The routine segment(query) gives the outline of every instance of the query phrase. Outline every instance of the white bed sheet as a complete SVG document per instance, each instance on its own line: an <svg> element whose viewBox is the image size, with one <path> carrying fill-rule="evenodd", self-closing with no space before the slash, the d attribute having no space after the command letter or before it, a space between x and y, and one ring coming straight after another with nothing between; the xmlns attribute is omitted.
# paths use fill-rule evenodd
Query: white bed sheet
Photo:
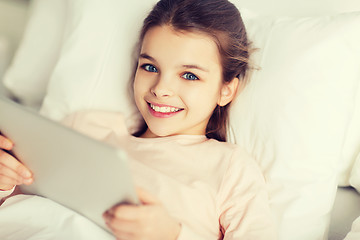
<svg viewBox="0 0 360 240"><path fill-rule="evenodd" d="M360 238L360 217L358 217L353 223L351 230L351 232L349 232L344 240L359 240Z"/></svg>
<svg viewBox="0 0 360 240"><path fill-rule="evenodd" d="M21 239L34 240L60 240L65 239L70 240L75 239L100 240L112 240L116 239L112 235L84 217L48 199L37 196L23 195L18 195L8 199L0 208L0 240L17 240ZM330 226L329 240L360 240L360 209L359 204L360 196L354 189L346 188L339 188L337 200L336 199L333 216L337 220L333 220ZM351 232L347 233L350 229L351 221L357 217L357 218L352 224Z"/></svg>
<svg viewBox="0 0 360 240"><path fill-rule="evenodd" d="M334 205L331 218L329 234L328 240L343 240L350 231L352 225L357 224L354 221L355 219L360 218L360 194L354 189L350 187L338 187L337 194ZM356 240L360 240L360 231L358 234ZM357 220L359 226L360 228L360 220ZM356 238L346 239L347 240L353 240Z"/></svg>
<svg viewBox="0 0 360 240"><path fill-rule="evenodd" d="M17 240L21 239L34 240L61 240L65 239L70 240L77 240L81 239L92 240L114 240L115 238L109 233L89 220L82 216L50 200L38 196L22 195L17 195L6 200L1 207L0 212L0 240Z"/></svg>

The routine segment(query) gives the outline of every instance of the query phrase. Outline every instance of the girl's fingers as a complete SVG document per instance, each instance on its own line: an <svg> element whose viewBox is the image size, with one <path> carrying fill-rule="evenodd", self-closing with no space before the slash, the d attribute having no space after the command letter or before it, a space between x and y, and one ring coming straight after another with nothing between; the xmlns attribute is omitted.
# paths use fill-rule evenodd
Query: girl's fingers
<svg viewBox="0 0 360 240"><path fill-rule="evenodd" d="M132 232L132 230L130 230L130 226L134 226L134 222L136 222L138 217L136 213L136 208L128 205L119 205L121 206L116 206L107 211L103 214L103 217L107 225L113 230L117 229L126 232Z"/></svg>
<svg viewBox="0 0 360 240"><path fill-rule="evenodd" d="M0 163L0 183L4 183L5 182L5 178L8 178L10 182L11 179L13 181L10 183L16 183L14 184L19 185L23 183L24 179L16 172ZM9 182L8 184L10 184Z"/></svg>
<svg viewBox="0 0 360 240"><path fill-rule="evenodd" d="M28 169L21 163L15 158L9 154L1 150L0 151L0 164L7 167L11 169L22 177L26 179L28 179L32 177L32 174L29 169Z"/></svg>
<svg viewBox="0 0 360 240"><path fill-rule="evenodd" d="M0 149L11 150L13 146L13 143L8 139L1 135L0 136Z"/></svg>
<svg viewBox="0 0 360 240"><path fill-rule="evenodd" d="M106 212L107 216L115 218L120 220L129 221L135 221L139 219L139 217L140 211L139 206L127 205L123 204L125 205L118 205L113 207Z"/></svg>
<svg viewBox="0 0 360 240"><path fill-rule="evenodd" d="M105 220L105 222L110 229L114 232L126 234L132 234L138 230L140 230L135 227L136 226L133 221L124 221L116 219L112 219L109 221Z"/></svg>
<svg viewBox="0 0 360 240"><path fill-rule="evenodd" d="M105 223L117 238L118 239L133 239L135 233L139 230L137 226L139 226L134 223L134 221L126 221L118 219L108 213L105 213L104 216Z"/></svg>
<svg viewBox="0 0 360 240"><path fill-rule="evenodd" d="M8 190L12 189L15 185L22 185L20 184L30 185L33 181L33 179L31 178L25 179L23 178L11 169L1 164L0 165L0 190Z"/></svg>
<svg viewBox="0 0 360 240"><path fill-rule="evenodd" d="M7 190L11 190L16 184L17 186L17 182L16 180L3 175L0 175L0 190L5 191Z"/></svg>

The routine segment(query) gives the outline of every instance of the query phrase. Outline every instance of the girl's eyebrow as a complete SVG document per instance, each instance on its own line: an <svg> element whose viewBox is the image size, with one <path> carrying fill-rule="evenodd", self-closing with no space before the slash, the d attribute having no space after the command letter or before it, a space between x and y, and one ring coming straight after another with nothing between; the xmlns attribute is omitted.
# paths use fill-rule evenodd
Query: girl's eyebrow
<svg viewBox="0 0 360 240"><path fill-rule="evenodd" d="M145 53L142 53L138 56L141 58L147 59L151 61L156 63L157 62L154 58L149 55Z"/></svg>
<svg viewBox="0 0 360 240"><path fill-rule="evenodd" d="M209 72L210 71L206 69L197 65L189 64L191 65L182 65L183 68L192 69L197 69L205 72Z"/></svg>
<svg viewBox="0 0 360 240"><path fill-rule="evenodd" d="M185 65L181 65L180 67L190 69L197 69L205 72L209 72L209 70L202 67L198 65L194 64L183 64ZM147 59L153 62L157 63L156 59L145 53L142 53L138 56L141 58Z"/></svg>

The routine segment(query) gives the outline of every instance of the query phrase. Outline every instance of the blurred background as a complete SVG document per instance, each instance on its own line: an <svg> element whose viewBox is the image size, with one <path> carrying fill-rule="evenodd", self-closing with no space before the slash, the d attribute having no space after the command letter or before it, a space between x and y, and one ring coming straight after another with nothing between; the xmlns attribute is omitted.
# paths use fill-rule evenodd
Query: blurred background
<svg viewBox="0 0 360 240"><path fill-rule="evenodd" d="M25 27L29 9L29 0L0 0L0 80L2 77L13 56L16 49L21 39L21 37ZM0 85L0 91L3 91L3 87ZM0 83L2 86L2 80Z"/></svg>

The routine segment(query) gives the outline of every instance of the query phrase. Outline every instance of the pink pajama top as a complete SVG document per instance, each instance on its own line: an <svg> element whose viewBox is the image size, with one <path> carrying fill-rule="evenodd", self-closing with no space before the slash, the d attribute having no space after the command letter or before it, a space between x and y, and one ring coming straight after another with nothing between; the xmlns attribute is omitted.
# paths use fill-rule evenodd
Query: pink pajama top
<svg viewBox="0 0 360 240"><path fill-rule="evenodd" d="M95 111L83 111L71 115L64 120L64 124L94 138L125 149L128 155L130 167L135 185L143 188L157 196L171 215L181 223L181 230L178 240L211 240L223 239L246 240L271 240L276 238L273 222L268 203L268 197L265 183L262 174L254 160L239 146L210 139L203 135L180 135L157 138L140 138L134 137L128 133L122 114L113 112Z"/></svg>

